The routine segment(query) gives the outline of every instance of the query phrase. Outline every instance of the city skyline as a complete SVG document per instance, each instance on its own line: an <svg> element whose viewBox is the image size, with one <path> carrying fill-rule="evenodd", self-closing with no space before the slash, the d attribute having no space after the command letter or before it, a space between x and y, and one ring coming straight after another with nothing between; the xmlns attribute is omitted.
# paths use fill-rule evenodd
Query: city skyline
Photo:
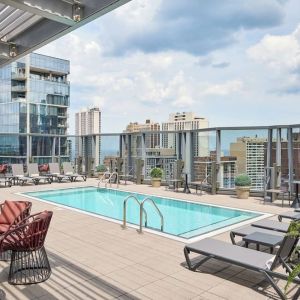
<svg viewBox="0 0 300 300"><path fill-rule="evenodd" d="M207 117L210 121L210 126L263 125L298 123L298 110L293 106L299 95L299 26L298 14L300 3L294 0L286 1L251 1L251 5L246 1L215 1L204 3L192 0L187 8L182 0L170 1L155 0L150 3L144 0L134 0L109 14L43 48L38 52L70 59L71 63L72 99L71 116L82 106L99 105L103 113L103 132L120 132L125 124L133 120L140 122L155 115L158 122L166 119L170 111L193 111L198 115ZM75 122L71 120L70 129ZM218 11L227 12L221 15ZM123 28L122 34L118 28Z"/></svg>

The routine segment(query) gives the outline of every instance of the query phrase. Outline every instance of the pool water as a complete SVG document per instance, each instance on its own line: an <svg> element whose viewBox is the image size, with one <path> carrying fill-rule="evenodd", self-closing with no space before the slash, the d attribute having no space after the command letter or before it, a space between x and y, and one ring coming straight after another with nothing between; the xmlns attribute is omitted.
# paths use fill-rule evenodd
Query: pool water
<svg viewBox="0 0 300 300"><path fill-rule="evenodd" d="M188 239L206 233L251 219L260 216L260 214L251 212L215 206L153 196L149 196L156 203L164 218L164 228L163 232L169 234ZM122 221L123 219L123 203L125 198L130 195L135 195L140 202L149 195L146 195L116 190L92 187L77 188L25 193L26 195L43 200L103 216ZM160 230L161 226L160 218L153 205L149 202L145 202L144 207L148 217L148 222L147 226L152 229ZM139 206L131 197L127 203L127 222L132 224L139 225Z"/></svg>

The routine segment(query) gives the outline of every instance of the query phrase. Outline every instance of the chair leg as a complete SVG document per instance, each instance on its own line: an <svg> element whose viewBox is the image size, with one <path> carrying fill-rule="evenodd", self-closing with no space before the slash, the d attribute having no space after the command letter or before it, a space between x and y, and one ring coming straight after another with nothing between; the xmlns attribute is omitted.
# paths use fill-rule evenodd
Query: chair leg
<svg viewBox="0 0 300 300"><path fill-rule="evenodd" d="M44 247L43 247L35 251L12 251L10 268L8 280L9 284L16 285L23 285L39 283L45 281L50 277L51 273L51 269L46 252Z"/></svg>

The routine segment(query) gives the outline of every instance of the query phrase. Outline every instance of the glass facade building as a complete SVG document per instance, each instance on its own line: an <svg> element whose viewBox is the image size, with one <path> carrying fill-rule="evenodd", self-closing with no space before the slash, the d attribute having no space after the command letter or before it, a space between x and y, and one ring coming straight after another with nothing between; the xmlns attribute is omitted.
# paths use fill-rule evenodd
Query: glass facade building
<svg viewBox="0 0 300 300"><path fill-rule="evenodd" d="M0 163L6 163L23 162L27 159L41 163L52 161L53 156L59 155L64 159L68 159L68 143L66 137L60 137L59 141L52 135L67 135L68 121L68 112L70 92L70 85L68 80L68 76L70 72L70 62L66 60L56 58L34 53L29 55L0 69ZM3 135L8 132L10 135Z"/></svg>

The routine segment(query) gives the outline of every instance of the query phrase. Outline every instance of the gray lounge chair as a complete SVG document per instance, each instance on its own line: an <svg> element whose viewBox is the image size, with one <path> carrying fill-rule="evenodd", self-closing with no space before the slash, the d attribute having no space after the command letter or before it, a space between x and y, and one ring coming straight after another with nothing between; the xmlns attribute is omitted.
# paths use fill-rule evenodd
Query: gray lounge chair
<svg viewBox="0 0 300 300"><path fill-rule="evenodd" d="M278 220L281 222L283 218L294 220L299 220L300 218L300 212L296 210L294 211L290 211L282 213L278 215Z"/></svg>
<svg viewBox="0 0 300 300"><path fill-rule="evenodd" d="M70 162L63 162L63 165L64 175L69 176L71 181L76 181L77 177L81 177L85 182L87 178L88 177L84 174L81 174L75 173L72 165Z"/></svg>
<svg viewBox="0 0 300 300"><path fill-rule="evenodd" d="M19 185L24 185L24 183L28 181L32 181L34 184L38 184L38 181L30 177L26 176L25 177L24 171L23 164L12 164L11 166L13 178L17 178L17 182L21 184Z"/></svg>
<svg viewBox="0 0 300 300"><path fill-rule="evenodd" d="M58 182L62 182L62 180L67 180L71 181L70 177L65 175L62 175L60 172L60 168L58 163L49 163L49 171L48 176L50 176L54 179L55 178Z"/></svg>
<svg viewBox="0 0 300 300"><path fill-rule="evenodd" d="M44 182L48 182L50 185L52 181L50 177L44 176L40 176L38 168L38 164L36 163L29 163L27 167L29 169L27 170L29 177L33 180L37 182L37 185L42 179Z"/></svg>
<svg viewBox="0 0 300 300"><path fill-rule="evenodd" d="M281 265L281 266L286 269L289 274L292 270L288 263L291 255L298 241L298 238L294 238L290 236L285 236L283 241L275 257L274 255L230 244L216 239L208 238L202 240L185 246L184 253L188 268L194 271L205 262L212 258L239 266L254 271L258 272L264 275L266 279L272 286L280 297L282 299L286 299L284 292L279 288L274 279L280 279L287 280L287 275L273 271ZM189 255L192 252L205 256L202 260L193 264L189 256ZM300 284L300 279L296 278L293 283ZM300 290L295 294L299 297Z"/></svg>
<svg viewBox="0 0 300 300"><path fill-rule="evenodd" d="M233 245L244 245L240 242L237 242L235 238L236 238L236 236L240 237L244 237L248 235L252 234L256 232L262 233L275 235L280 237L284 238L285 233L274 230L267 229L256 227L249 225L248 225L234 229L230 232L230 237Z"/></svg>
<svg viewBox="0 0 300 300"><path fill-rule="evenodd" d="M268 219L264 219L262 220L261 220L251 224L251 226L255 227L262 228L270 230L279 231L277 232L287 233L289 227L289 223L285 223L273 220Z"/></svg>
<svg viewBox="0 0 300 300"><path fill-rule="evenodd" d="M0 183L2 183L6 186L7 186L11 187L12 185L12 179L10 178L4 177L0 177Z"/></svg>

